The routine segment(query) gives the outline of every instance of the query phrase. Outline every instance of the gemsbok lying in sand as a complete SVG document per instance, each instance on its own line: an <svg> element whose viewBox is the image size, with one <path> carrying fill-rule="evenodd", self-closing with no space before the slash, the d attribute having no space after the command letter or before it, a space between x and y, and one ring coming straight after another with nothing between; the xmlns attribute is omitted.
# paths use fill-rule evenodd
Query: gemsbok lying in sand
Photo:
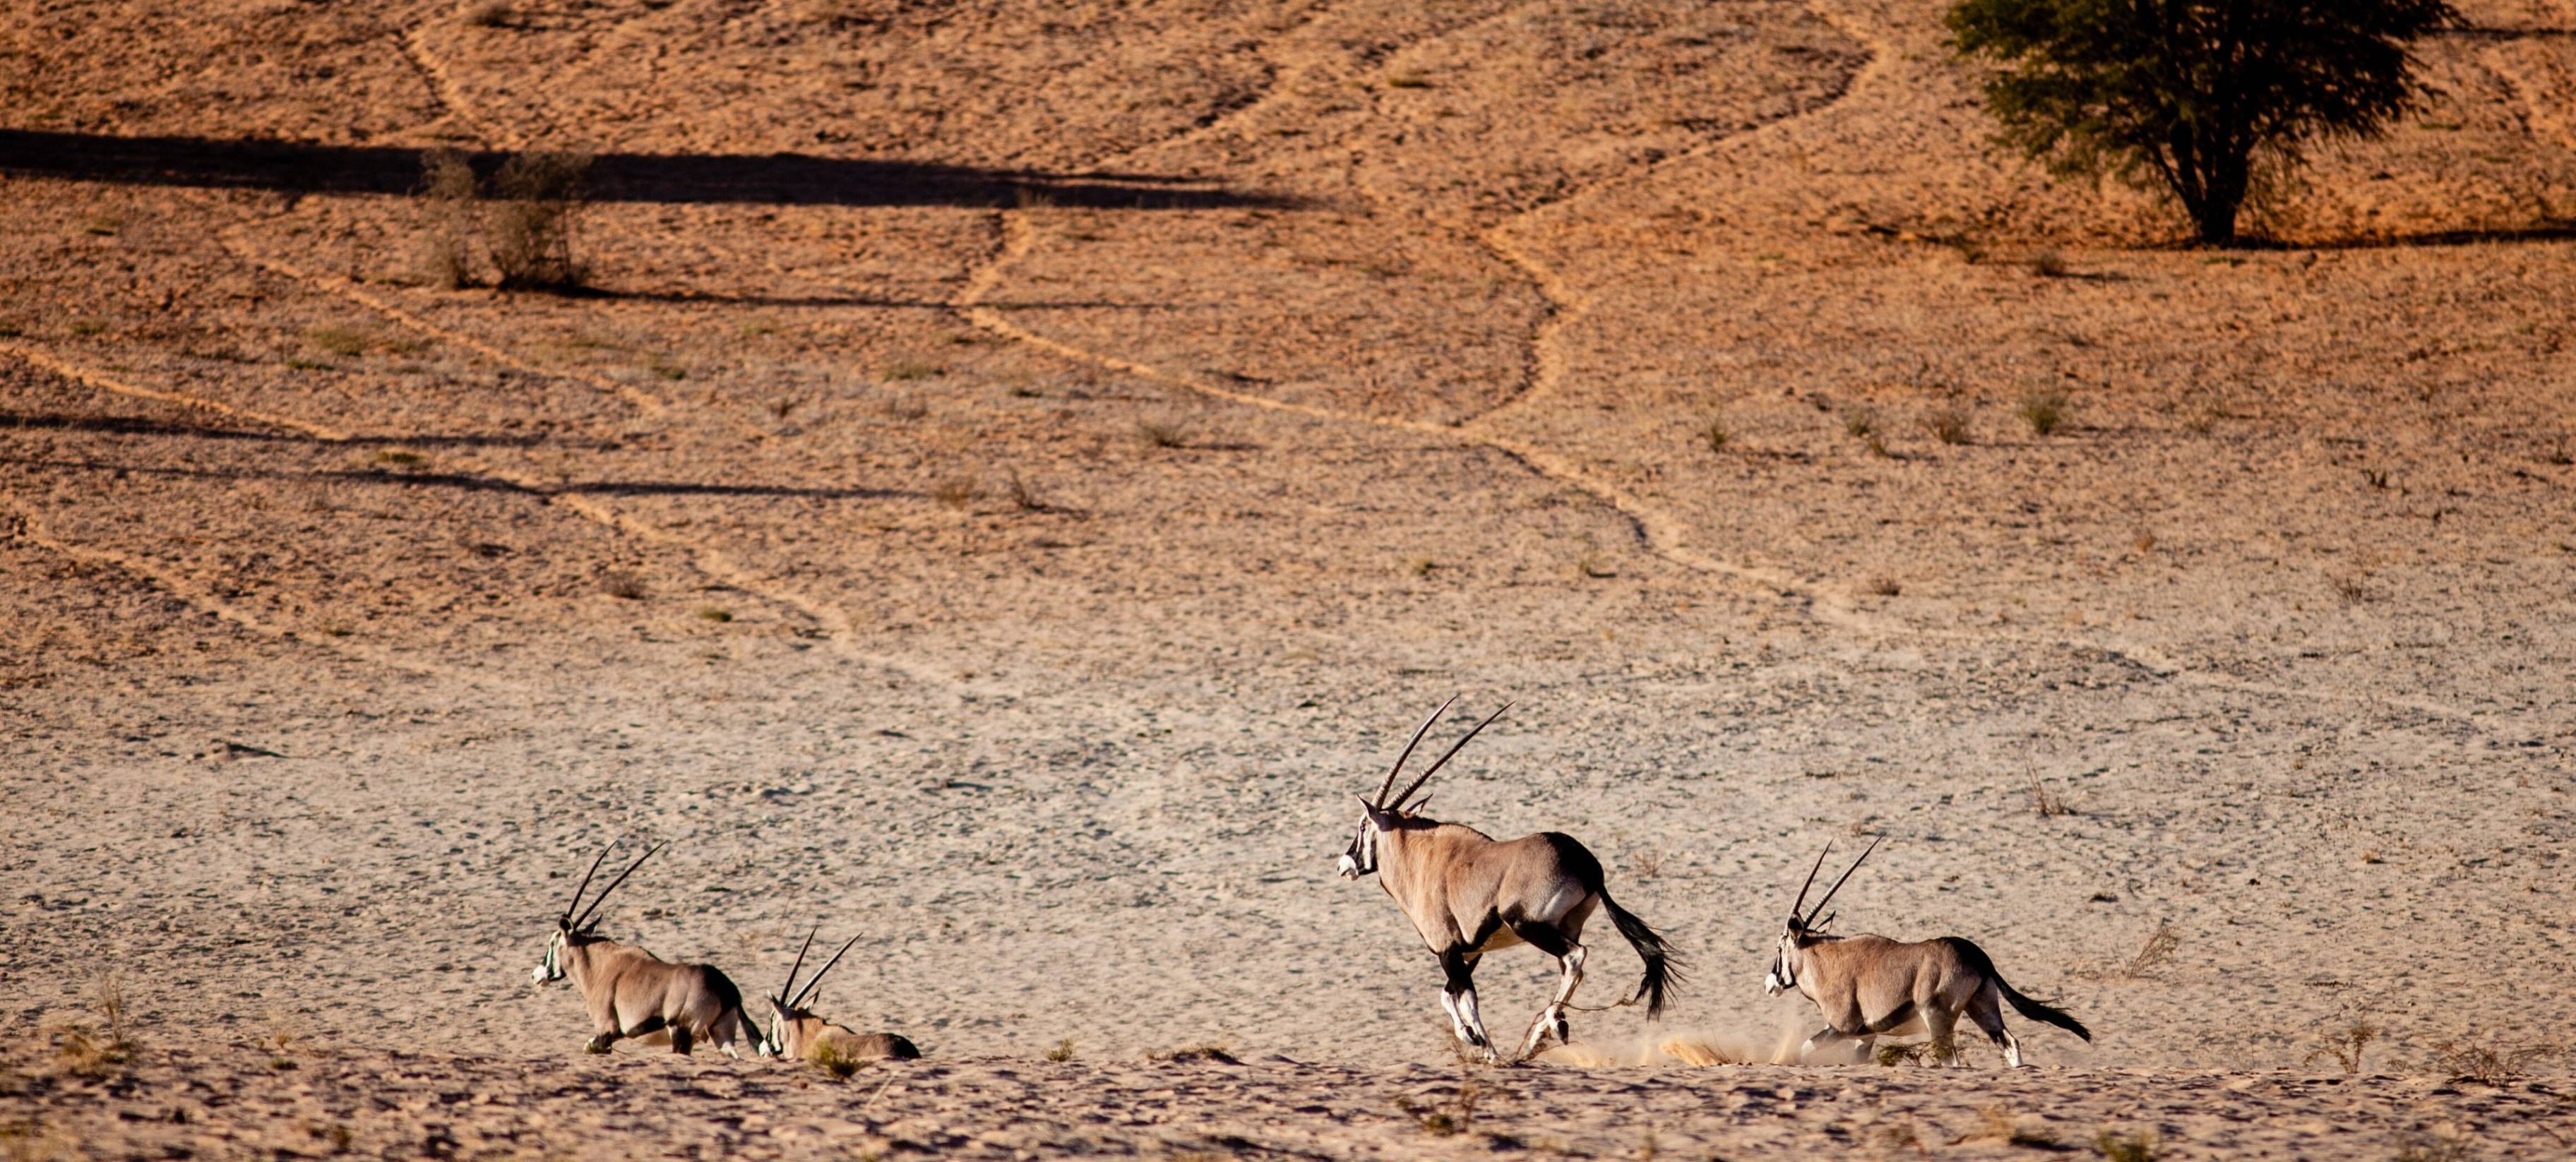
<svg viewBox="0 0 2576 1162"><path fill-rule="evenodd" d="M1953 1033L1963 1012L2001 1048L2008 1068L2023 1065L2017 1041L2004 1026L1999 1001L2007 1001L2024 1017L2056 1025L2090 1042L2089 1030L2066 1012L2022 995L2004 980L1986 953L1966 939L1951 936L1906 944L1875 935L1833 936L1821 932L1833 917L1815 918L1877 844L1875 839L1811 911L1800 911L1831 844L1819 856L1792 909L1765 982L1766 993L1775 995L1792 986L1819 1006L1829 1025L1804 1043L1801 1055L1840 1041L1854 1040L1865 1055L1878 1036L1928 1030L1938 1058L1958 1063Z"/></svg>
<svg viewBox="0 0 2576 1162"><path fill-rule="evenodd" d="M920 1052L907 1038L889 1033L861 1034L840 1025L827 1022L802 1007L823 977L859 939L854 935L798 989L796 977L820 925L808 935L780 991L768 999L773 1019L763 1044L765 1053L793 1060L807 1060L826 1048L847 1061L920 1058Z"/></svg>
<svg viewBox="0 0 2576 1162"><path fill-rule="evenodd" d="M1428 730L1455 701L1454 697L1425 720L1390 770L1375 801L1360 799L1364 810L1355 837L1339 862L1340 874L1353 880L1373 872L1437 958L1447 977L1440 1001L1458 1039L1492 1063L1499 1058L1482 1022L1472 981L1473 968L1486 953L1524 942L1557 959L1561 977L1553 998L1532 1023L1517 1055L1526 1059L1551 1032L1563 1043L1571 1038L1565 1008L1581 982L1586 950L1579 941L1584 923L1598 904L1645 962L1639 990L1621 1004L1645 998L1650 1017L1660 1016L1669 991L1678 983L1680 963L1662 936L1609 898L1601 864L1579 841L1553 831L1500 842L1470 828L1421 817L1404 804L1472 738L1509 708L1509 703L1472 729L1399 795L1386 796L1404 764Z"/></svg>
<svg viewBox="0 0 2576 1162"><path fill-rule="evenodd" d="M734 983L710 965L666 963L639 947L618 943L595 934L596 911L604 900L663 845L648 849L582 909L582 896L601 863L617 844L614 840L597 857L562 914L542 960L531 976L540 985L570 976L585 1001L595 1032L585 1047L592 1053L606 1053L616 1040L667 1030L673 1053L687 1054L696 1038L709 1039L729 1056L740 1057L739 1048L759 1049L757 1036L741 1009L740 993Z"/></svg>

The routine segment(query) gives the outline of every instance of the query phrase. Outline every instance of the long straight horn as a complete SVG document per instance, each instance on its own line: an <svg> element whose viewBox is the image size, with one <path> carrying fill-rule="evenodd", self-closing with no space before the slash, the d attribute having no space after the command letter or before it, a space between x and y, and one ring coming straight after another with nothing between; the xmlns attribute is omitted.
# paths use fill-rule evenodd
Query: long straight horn
<svg viewBox="0 0 2576 1162"><path fill-rule="evenodd" d="M1812 916L1822 912L1833 896L1882 840L1882 836L1874 839L1872 843L1853 863L1842 875L1808 915Z"/></svg>
<svg viewBox="0 0 2576 1162"><path fill-rule="evenodd" d="M1441 757L1428 768L1401 794L1388 805L1398 807L1449 761L1473 738L1510 708L1514 703L1506 702L1449 748Z"/></svg>
<svg viewBox="0 0 2576 1162"><path fill-rule="evenodd" d="M579 908L584 894L595 873L606 857L616 846L618 841L613 838L595 859L567 905L562 912L561 921L566 927L570 927L575 910Z"/></svg>
<svg viewBox="0 0 2576 1162"><path fill-rule="evenodd" d="M1790 916L1795 920L1805 915L1804 902L1813 882L1821 868L1822 863L1832 850L1830 839L1817 858L1797 897L1790 912Z"/></svg>
<svg viewBox="0 0 2576 1162"><path fill-rule="evenodd" d="M1421 724L1389 771L1374 802L1377 807L1384 808L1389 805L1385 797L1387 791L1392 788L1394 779L1399 775L1403 766L1428 731L1446 712L1457 699L1458 695L1452 695Z"/></svg>
<svg viewBox="0 0 2576 1162"><path fill-rule="evenodd" d="M786 1006L791 1012L803 1003L812 993L823 977L856 942L861 937L854 935L811 977L807 980L803 988Z"/></svg>
<svg viewBox="0 0 2576 1162"><path fill-rule="evenodd" d="M784 984L777 994L778 999L784 1002L796 985L796 978L807 953L810 949L819 930L819 921L809 933L794 962Z"/></svg>
<svg viewBox="0 0 2576 1162"><path fill-rule="evenodd" d="M639 868L650 857L667 846L667 841L650 848L596 896L578 919L571 926L577 929L585 925L609 895Z"/></svg>

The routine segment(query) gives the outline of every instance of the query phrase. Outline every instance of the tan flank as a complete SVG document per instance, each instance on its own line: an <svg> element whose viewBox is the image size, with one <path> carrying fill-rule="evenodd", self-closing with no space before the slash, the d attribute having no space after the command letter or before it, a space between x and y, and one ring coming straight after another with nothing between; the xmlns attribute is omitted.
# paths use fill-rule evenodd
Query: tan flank
<svg viewBox="0 0 2576 1162"><path fill-rule="evenodd" d="M1660 1016L1669 991L1679 980L1679 962L1662 936L1609 898L1600 862L1574 838L1554 831L1498 842L1471 828L1425 818L1406 806L1414 793L1470 740L1509 708L1509 703L1473 728L1399 794L1386 794L1426 732L1455 701L1454 697L1424 721L1391 768L1376 800L1361 799L1364 815L1339 867L1346 879L1374 873L1439 961L1446 977L1440 1002L1459 1041L1491 1062L1499 1059L1482 1022L1472 981L1473 968L1484 954L1524 942L1558 959L1559 987L1524 1036L1517 1057L1530 1057L1551 1032L1561 1042L1571 1040L1566 1008L1580 982L1587 950L1580 942L1582 927L1597 905L1607 910L1615 926L1645 961L1645 972L1637 991L1623 1005L1644 998L1650 1017Z"/></svg>
<svg viewBox="0 0 2576 1162"><path fill-rule="evenodd" d="M1773 996L1792 986L1818 1005L1829 1024L1802 1045L1802 1054L1842 1041L1855 1041L1865 1054L1877 1036L1928 1030L1936 1058L1958 1063L1953 1033L1963 1012L2001 1048L2008 1068L2023 1065L2017 1040L2003 1025L2001 1006L2005 1001L2025 1017L2056 1025L2090 1042L2089 1030L2065 1012L2021 994L2002 978L1985 951L1958 936L1905 943L1874 935L1834 936L1821 932L1833 917L1815 918L1877 844L1875 840L1812 909L1801 914L1807 892L1831 845L1820 855L1792 908L1764 987Z"/></svg>
<svg viewBox="0 0 2576 1162"><path fill-rule="evenodd" d="M686 1055L696 1040L708 1039L730 1056L739 1057L741 1048L759 1049L758 1040L743 1013L738 987L712 965L667 963L641 948L595 935L596 911L607 896L663 845L651 847L583 908L582 895L615 841L596 858L562 914L542 960L531 975L539 985L570 977L583 998L595 1032L585 1047L592 1053L605 1053L619 1039L666 1031L673 1052Z"/></svg>

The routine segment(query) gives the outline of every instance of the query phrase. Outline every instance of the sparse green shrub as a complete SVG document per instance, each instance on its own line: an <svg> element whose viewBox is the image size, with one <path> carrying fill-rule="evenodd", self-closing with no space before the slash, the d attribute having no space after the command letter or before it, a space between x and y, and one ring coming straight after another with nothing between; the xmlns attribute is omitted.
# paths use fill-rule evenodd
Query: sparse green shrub
<svg viewBox="0 0 2576 1162"><path fill-rule="evenodd" d="M1046 1051L1044 1055L1045 1059L1051 1062L1063 1062L1072 1060L1075 1056L1075 1042L1070 1038L1064 1038Z"/></svg>
<svg viewBox="0 0 2576 1162"><path fill-rule="evenodd" d="M1924 427L1940 442L1946 445L1965 445L1972 442L1969 412L1963 407L1952 405L1934 411L1923 420Z"/></svg>

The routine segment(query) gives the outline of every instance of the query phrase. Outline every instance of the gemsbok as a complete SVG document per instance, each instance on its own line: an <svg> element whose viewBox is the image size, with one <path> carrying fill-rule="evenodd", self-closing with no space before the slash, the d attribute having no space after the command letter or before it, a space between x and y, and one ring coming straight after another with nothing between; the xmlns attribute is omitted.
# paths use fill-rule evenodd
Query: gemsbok
<svg viewBox="0 0 2576 1162"><path fill-rule="evenodd" d="M893 1033L862 1034L841 1025L827 1022L803 1007L823 977L860 938L854 935L798 989L796 977L819 929L819 924L808 936L780 990L768 999L773 1019L763 1044L766 1054L794 1060L805 1060L827 1048L844 1060L917 1059L921 1053L908 1039Z"/></svg>
<svg viewBox="0 0 2576 1162"><path fill-rule="evenodd" d="M739 1048L762 1049L742 1010L739 989L712 965L666 963L640 947L620 943L595 934L599 905L664 844L651 847L584 907L581 898L602 862L618 844L614 840L595 859L561 916L533 978L540 985L570 977L583 998L595 1031L586 1050L605 1054L617 1040L667 1030L672 1052L686 1055L697 1038L706 1038L732 1057L740 1057Z"/></svg>
<svg viewBox="0 0 2576 1162"><path fill-rule="evenodd" d="M1610 899L1601 864L1579 841L1561 833L1547 832L1499 842L1467 826L1428 819L1406 802L1470 740L1509 708L1509 703L1472 729L1398 795L1386 795L1414 749L1456 698L1426 719L1399 756L1375 799L1360 798L1363 811L1355 837L1339 862L1339 872L1349 880L1373 873L1437 958L1446 976L1440 1002L1458 1040L1491 1063L1499 1059L1482 1022L1471 976L1481 956L1523 942L1557 959L1560 977L1554 996L1533 1021L1517 1056L1526 1060L1551 1032L1562 1043L1571 1039L1565 1009L1583 978L1586 948L1580 941L1583 925L1598 905L1645 962L1638 990L1620 1005L1645 999L1649 1017L1659 1017L1670 991L1680 983L1680 962L1662 935Z"/></svg>
<svg viewBox="0 0 2576 1162"><path fill-rule="evenodd" d="M1928 1030L1937 1059L1959 1064L1953 1033L1963 1012L2000 1047L2008 1068L2023 1065L2018 1042L2004 1025L1999 1002L2008 1001L2023 1017L2056 1025L2090 1042L2089 1030L2066 1012L2021 994L2004 980L1985 951L1964 938L1948 937L1904 943L1875 935L1836 936L1823 933L1833 916L1816 917L1878 844L1875 840L1812 909L1803 911L1805 898L1832 844L1820 853L1791 910L1764 986L1770 996L1792 987L1818 1005L1829 1026L1806 1040L1801 1055L1841 1041L1857 1041L1864 1056L1878 1036Z"/></svg>

